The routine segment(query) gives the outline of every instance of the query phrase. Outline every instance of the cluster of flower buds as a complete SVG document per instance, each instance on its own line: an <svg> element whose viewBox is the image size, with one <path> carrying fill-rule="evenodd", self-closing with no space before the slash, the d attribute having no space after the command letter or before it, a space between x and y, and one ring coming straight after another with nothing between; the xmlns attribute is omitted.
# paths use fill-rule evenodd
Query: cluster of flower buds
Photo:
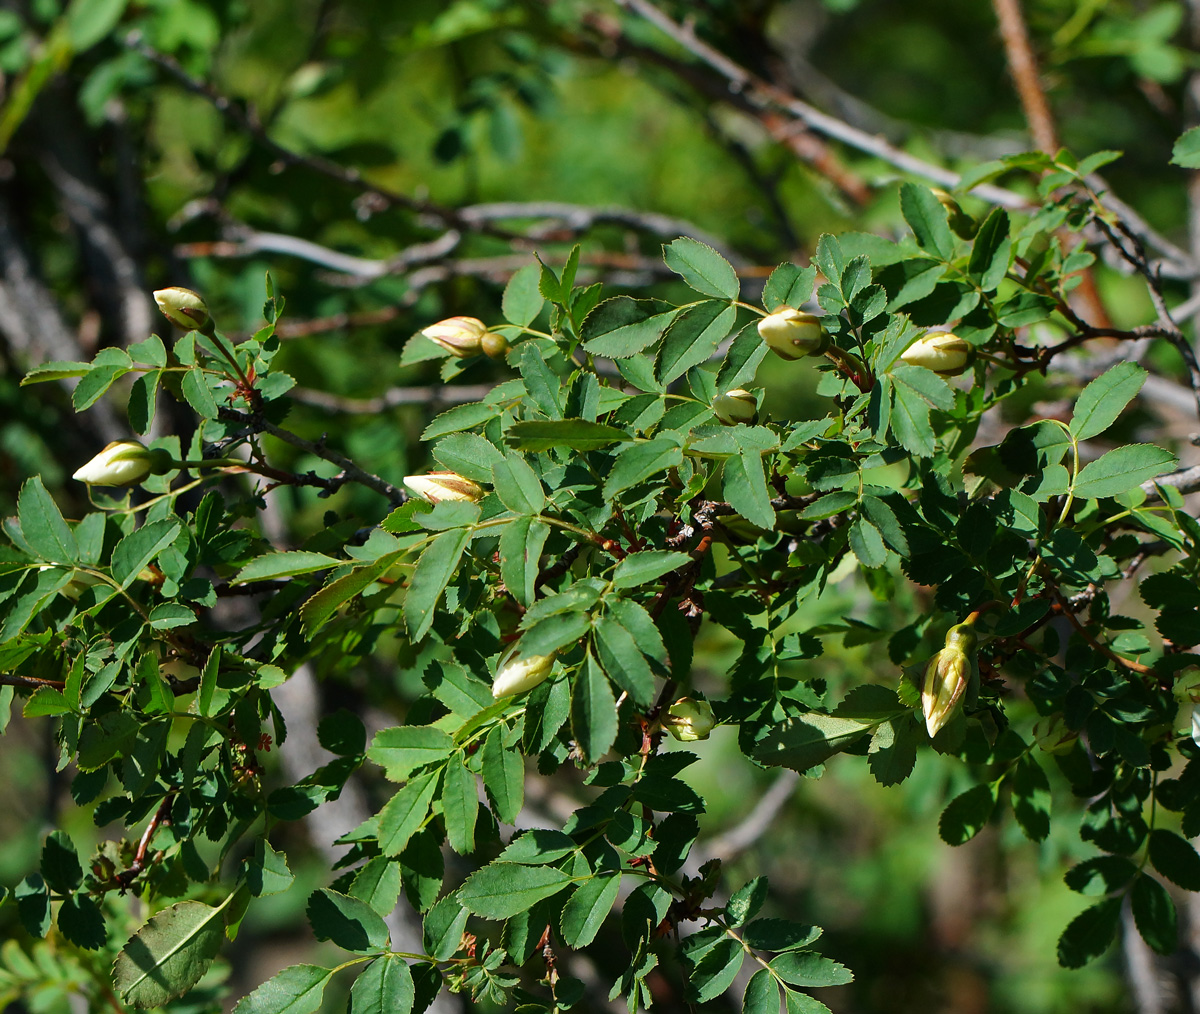
<svg viewBox="0 0 1200 1014"><path fill-rule="evenodd" d="M901 355L901 359L910 365L922 367L940 375L948 377L961 375L974 361L976 354L974 346L950 332L930 332L907 348Z"/></svg>
<svg viewBox="0 0 1200 1014"><path fill-rule="evenodd" d="M921 703L929 737L934 737L956 713L972 677L975 665L974 655L978 640L973 624L965 622L954 626L947 632L943 649L933 656L926 665L921 694Z"/></svg>
<svg viewBox="0 0 1200 1014"><path fill-rule="evenodd" d="M153 296L160 310L167 319L184 330L196 330L208 335L213 329L212 322L207 305L198 293L182 287L170 287L153 292Z"/></svg>
<svg viewBox="0 0 1200 1014"><path fill-rule="evenodd" d="M752 424L756 421L758 406L757 397L753 392L742 389L734 389L715 397L712 404L713 412L721 423L727 425L736 425L740 423Z"/></svg>
<svg viewBox="0 0 1200 1014"><path fill-rule="evenodd" d="M760 319L757 324L758 332L770 349L783 359L791 361L814 355L822 355L830 347L830 337L822 326L819 317L790 307L784 307Z"/></svg>
<svg viewBox="0 0 1200 1014"><path fill-rule="evenodd" d="M681 742L692 742L708 738L716 723L714 713L710 704L702 698L685 697L677 700L667 708L660 720L661 724L672 737Z"/></svg>
<svg viewBox="0 0 1200 1014"><path fill-rule="evenodd" d="M493 359L503 359L510 347L504 336L490 331L485 323L477 318L466 316L457 316L434 323L422 330L421 334L457 358L468 358L482 353Z"/></svg>
<svg viewBox="0 0 1200 1014"><path fill-rule="evenodd" d="M556 655L554 652L547 655L521 655L521 647L519 642L510 647L499 660L493 682L492 689L493 698L498 699L520 694L532 689L544 681L551 673Z"/></svg>
<svg viewBox="0 0 1200 1014"><path fill-rule="evenodd" d="M162 448L151 449L134 440L111 442L98 454L74 473L72 477L89 485L124 487L135 485L153 474L164 474L176 465L169 452Z"/></svg>
<svg viewBox="0 0 1200 1014"><path fill-rule="evenodd" d="M479 502L484 494L483 488L474 482L450 471L444 471L404 477L403 483L418 496L432 503L437 503L445 501Z"/></svg>

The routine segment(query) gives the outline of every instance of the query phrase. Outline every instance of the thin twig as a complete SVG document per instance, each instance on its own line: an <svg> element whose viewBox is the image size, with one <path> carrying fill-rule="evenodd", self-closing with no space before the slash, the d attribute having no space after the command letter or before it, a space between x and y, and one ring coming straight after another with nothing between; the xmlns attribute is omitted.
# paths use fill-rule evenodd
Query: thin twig
<svg viewBox="0 0 1200 1014"><path fill-rule="evenodd" d="M1018 0L992 0L999 25L1008 63L1034 143L1043 152L1053 155L1059 147L1051 111L1039 78L1039 72Z"/></svg>

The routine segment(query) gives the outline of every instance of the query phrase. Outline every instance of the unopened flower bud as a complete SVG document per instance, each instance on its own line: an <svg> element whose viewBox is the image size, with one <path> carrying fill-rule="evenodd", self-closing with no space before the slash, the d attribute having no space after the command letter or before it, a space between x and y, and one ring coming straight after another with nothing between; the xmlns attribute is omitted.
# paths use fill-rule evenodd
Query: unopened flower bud
<svg viewBox="0 0 1200 1014"><path fill-rule="evenodd" d="M957 711L972 674L973 663L972 655L977 645L977 637L972 624L962 623L951 628L947 633L944 648L932 657L926 665L921 696L921 703L928 733L932 739L940 731Z"/></svg>
<svg viewBox="0 0 1200 1014"><path fill-rule="evenodd" d="M752 424L757 416L757 398L752 392L742 389L735 389L714 397L712 405L713 411L720 422L726 425L736 425L740 423Z"/></svg>
<svg viewBox="0 0 1200 1014"><path fill-rule="evenodd" d="M438 503L444 501L461 501L477 503L484 496L484 490L476 483L453 472L445 471L405 477L403 481L415 494L432 503Z"/></svg>
<svg viewBox="0 0 1200 1014"><path fill-rule="evenodd" d="M500 659L494 679L492 689L493 698L498 699L523 693L537 686L547 678L552 670L556 653L521 656L519 642L511 647Z"/></svg>
<svg viewBox="0 0 1200 1014"><path fill-rule="evenodd" d="M173 465L169 452L163 449L149 449L136 440L111 442L97 455L74 473L72 477L89 485L124 487L137 484L152 474L161 474L169 470Z"/></svg>
<svg viewBox="0 0 1200 1014"><path fill-rule="evenodd" d="M822 354L829 346L830 340L817 316L789 307L784 307L758 320L757 327L760 335L771 350L785 360L798 360L806 356Z"/></svg>
<svg viewBox="0 0 1200 1014"><path fill-rule="evenodd" d="M977 231L977 225L973 219L964 212L956 199L948 192L940 188L931 188L932 192L947 211L948 224L952 231L962 239L972 239Z"/></svg>
<svg viewBox="0 0 1200 1014"><path fill-rule="evenodd" d="M480 348L485 355L494 360L503 360L510 348L510 344L503 335L489 331L483 335L480 341Z"/></svg>
<svg viewBox="0 0 1200 1014"><path fill-rule="evenodd" d="M153 296L160 310L167 319L182 329L208 332L211 322L207 305L198 293L182 287L170 287L153 292Z"/></svg>
<svg viewBox="0 0 1200 1014"><path fill-rule="evenodd" d="M706 700L684 697L675 701L666 711L661 720L661 724L672 737L681 742L692 742L708 738L716 723L712 708Z"/></svg>
<svg viewBox="0 0 1200 1014"><path fill-rule="evenodd" d="M457 316L440 321L425 328L421 333L455 357L466 358L479 354L482 350L482 340L487 331L487 326L478 318L463 316Z"/></svg>
<svg viewBox="0 0 1200 1014"><path fill-rule="evenodd" d="M931 332L915 342L902 353L901 359L910 365L922 367L943 376L956 376L962 374L975 358L975 348L964 340L949 332Z"/></svg>

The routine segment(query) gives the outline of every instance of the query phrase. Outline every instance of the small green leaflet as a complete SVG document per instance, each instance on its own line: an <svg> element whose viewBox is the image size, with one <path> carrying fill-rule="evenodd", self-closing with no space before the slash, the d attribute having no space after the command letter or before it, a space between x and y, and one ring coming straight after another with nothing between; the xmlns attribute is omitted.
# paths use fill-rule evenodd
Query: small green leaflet
<svg viewBox="0 0 1200 1014"><path fill-rule="evenodd" d="M1115 448L1081 469L1073 486L1074 495L1081 498L1111 497L1130 490L1142 483L1174 468L1177 462L1175 455L1154 445L1146 444L1132 444Z"/></svg>
<svg viewBox="0 0 1200 1014"><path fill-rule="evenodd" d="M171 999L185 994L206 973L224 938L224 922L221 912L234 896L230 896L223 905L214 907L191 901L178 903L153 916L126 944L113 965L113 985L125 1003L142 1008L161 1006Z"/></svg>
<svg viewBox="0 0 1200 1014"><path fill-rule="evenodd" d="M729 300L736 300L741 289L734 267L712 247L688 237L682 237L663 247L663 258L668 268L680 275L689 286L703 294Z"/></svg>
<svg viewBox="0 0 1200 1014"><path fill-rule="evenodd" d="M553 896L570 884L574 879L562 871L549 866L523 866L506 862L494 862L470 876L457 893L459 901L468 911L488 919L506 919L526 910L538 901Z"/></svg>
<svg viewBox="0 0 1200 1014"><path fill-rule="evenodd" d="M299 964L285 968L245 997L235 1006L233 1014L313 1014L321 1005L324 988L333 973L332 969L308 964Z"/></svg>
<svg viewBox="0 0 1200 1014"><path fill-rule="evenodd" d="M1076 402L1070 428L1075 439L1081 441L1090 439L1105 431L1118 417L1127 405L1140 391L1148 375L1146 370L1133 362L1122 362L1089 383L1080 394Z"/></svg>

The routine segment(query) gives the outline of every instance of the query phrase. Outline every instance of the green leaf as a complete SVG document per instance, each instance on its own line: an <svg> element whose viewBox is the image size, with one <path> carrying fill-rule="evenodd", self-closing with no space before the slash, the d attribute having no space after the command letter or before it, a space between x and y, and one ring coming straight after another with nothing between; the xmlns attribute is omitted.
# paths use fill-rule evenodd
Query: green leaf
<svg viewBox="0 0 1200 1014"><path fill-rule="evenodd" d="M873 568L883 567L887 560L887 551L879 531L872 523L863 516L858 516L851 525L848 537L850 547L863 566Z"/></svg>
<svg viewBox="0 0 1200 1014"><path fill-rule="evenodd" d="M780 1014L780 989L770 971L764 968L752 975L744 993L742 1010L743 1014Z"/></svg>
<svg viewBox="0 0 1200 1014"><path fill-rule="evenodd" d="M59 908L56 920L58 928L68 940L80 947L89 950L97 950L105 945L107 938L104 917L98 905L86 894L81 893L67 896Z"/></svg>
<svg viewBox="0 0 1200 1014"><path fill-rule="evenodd" d="M459 948L463 933L469 914L458 902L454 896L450 895L443 898L434 905L424 918L422 935L427 954L439 961L447 961Z"/></svg>
<svg viewBox="0 0 1200 1014"><path fill-rule="evenodd" d="M722 340L728 335L736 320L736 309L730 305L713 300L708 300L683 308L667 330L658 356L656 375L661 383L665 385L683 376L688 370L705 362L711 357Z"/></svg>
<svg viewBox="0 0 1200 1014"><path fill-rule="evenodd" d="M1114 496L1132 489L1142 483L1174 468L1177 462L1175 455L1154 445L1146 444L1132 444L1115 448L1085 466L1080 470L1073 488L1075 496L1081 498L1093 498Z"/></svg>
<svg viewBox="0 0 1200 1014"><path fill-rule="evenodd" d="M501 305L503 315L508 322L520 326L528 326L542 311L545 301L539 289L540 264L528 264L514 273L505 288Z"/></svg>
<svg viewBox="0 0 1200 1014"><path fill-rule="evenodd" d="M1138 931L1147 944L1161 955L1169 955L1175 952L1179 944L1177 912L1174 903L1164 887L1153 877L1143 873L1134 883L1131 893L1131 907Z"/></svg>
<svg viewBox="0 0 1200 1014"><path fill-rule="evenodd" d="M916 457L932 457L936 447L930 421L930 410L927 402L912 388L899 384L893 384L893 409L891 417L892 432L903 447Z"/></svg>
<svg viewBox="0 0 1200 1014"><path fill-rule="evenodd" d="M446 766L443 785L442 800L447 837L451 848L462 856L474 851L475 843L475 826L478 809L478 803L475 776L466 766L461 755L455 755Z"/></svg>
<svg viewBox="0 0 1200 1014"><path fill-rule="evenodd" d="M82 377L92 370L92 363L73 361L51 361L31 369L21 380L20 387L34 384L73 378Z"/></svg>
<svg viewBox="0 0 1200 1014"><path fill-rule="evenodd" d="M615 903L622 878L619 873L601 873L585 881L577 887L564 906L561 921L562 934L568 946L575 948L585 947L592 943Z"/></svg>
<svg viewBox="0 0 1200 1014"><path fill-rule="evenodd" d="M842 718L813 712L805 715L795 716L766 729L752 749L751 754L755 760L768 765L782 765L801 772L820 764L835 754L854 744L867 734L878 721L872 718Z"/></svg>
<svg viewBox="0 0 1200 1014"><path fill-rule="evenodd" d="M502 460L493 464L491 477L496 493L507 508L517 514L532 515L538 514L544 509L546 501L541 481L538 476L522 455L510 451Z"/></svg>
<svg viewBox="0 0 1200 1014"><path fill-rule="evenodd" d="M360 952L382 949L388 944L388 930L381 916L364 901L327 889L319 889L310 896L306 912L317 940L330 940L338 946L350 951Z"/></svg>
<svg viewBox="0 0 1200 1014"><path fill-rule="evenodd" d="M156 556L174 542L180 531L179 522L169 519L163 519L147 523L123 538L114 548L111 559L111 568L114 579L118 581L121 588L127 588Z"/></svg>
<svg viewBox="0 0 1200 1014"><path fill-rule="evenodd" d="M1033 841L1043 841L1050 832L1050 786L1045 773L1040 764L1027 754L1018 760L1013 777L1011 798L1014 814L1024 833Z"/></svg>
<svg viewBox="0 0 1200 1014"><path fill-rule="evenodd" d="M649 583L692 562L692 558L684 552L648 550L630 553L615 566L612 580L614 589L627 589Z"/></svg>
<svg viewBox="0 0 1200 1014"><path fill-rule="evenodd" d="M509 445L517 449L535 452L545 451L555 447L567 447L582 451L595 450L615 443L632 441L635 437L622 429L580 419L572 419L523 421L515 423L506 430L505 438Z"/></svg>
<svg viewBox="0 0 1200 1014"><path fill-rule="evenodd" d="M572 882L572 878L561 870L548 866L524 866L506 862L493 862L470 876L458 891L458 899L467 910L484 918L496 920L506 919L526 910L538 901L557 894Z"/></svg>
<svg viewBox="0 0 1200 1014"><path fill-rule="evenodd" d="M1085 861L1068 870L1064 877L1064 881L1071 890L1087 895L1102 895L1124 890L1138 872L1137 867L1128 859L1122 856L1102 855Z"/></svg>
<svg viewBox="0 0 1200 1014"><path fill-rule="evenodd" d="M706 1003L715 999L727 990L740 970L746 954L738 941L730 939L723 939L703 955L692 970L690 978L692 997L696 1003Z"/></svg>
<svg viewBox="0 0 1200 1014"><path fill-rule="evenodd" d="M412 975L404 959L394 954L385 954L370 964L356 979L352 987L348 1014L408 1014L414 1006L415 990Z"/></svg>
<svg viewBox="0 0 1200 1014"><path fill-rule="evenodd" d="M716 383L718 391L725 392L739 387L754 380L759 367L767 355L769 348L758 333L757 325L752 322L741 329L732 342L719 371Z"/></svg>
<svg viewBox="0 0 1200 1014"><path fill-rule="evenodd" d="M506 847L499 858L504 861L532 865L542 865L555 862L575 852L579 847L569 836L558 830L535 828L523 832Z"/></svg>
<svg viewBox="0 0 1200 1014"><path fill-rule="evenodd" d="M1176 833L1163 829L1155 829L1150 832L1148 846L1149 858L1155 869L1178 886L1190 891L1200 890L1200 855L1191 843Z"/></svg>
<svg viewBox="0 0 1200 1014"><path fill-rule="evenodd" d="M18 497L18 518L22 534L29 547L42 560L59 563L76 563L79 559L79 550L75 536L63 518L55 502L43 484L40 476L32 476L22 485Z"/></svg>
<svg viewBox="0 0 1200 1014"><path fill-rule="evenodd" d="M34 937L44 937L48 931L51 923L51 917L49 893L41 876L37 874L29 874L14 888L13 893L20 921L28 933Z"/></svg>
<svg viewBox="0 0 1200 1014"><path fill-rule="evenodd" d="M559 376L548 366L546 355L559 356L559 351L553 343L536 340L524 341L519 350L518 368L524 382L530 400L546 415L555 420L563 419L562 386Z"/></svg>
<svg viewBox="0 0 1200 1014"><path fill-rule="evenodd" d="M976 786L962 793L950 802L943 812L939 821L939 833L943 840L952 845L961 845L978 834L989 821L995 807L996 797L992 786L984 784Z"/></svg>
<svg viewBox="0 0 1200 1014"><path fill-rule="evenodd" d="M423 639L432 626L438 601L456 571L463 553L471 538L472 530L467 527L444 532L432 538L416 564L404 602L404 615L410 638L415 642Z"/></svg>
<svg viewBox="0 0 1200 1014"><path fill-rule="evenodd" d="M81 378L72 395L72 405L77 413L83 412L104 395L115 380L130 371L127 365L110 364L108 365L94 365L87 374Z"/></svg>
<svg viewBox="0 0 1200 1014"><path fill-rule="evenodd" d="M585 318L581 326L581 339L586 350L593 355L614 359L626 358L634 355L658 341L679 312L677 308L657 300L636 299L626 296L618 296L599 303Z"/></svg>
<svg viewBox="0 0 1200 1014"><path fill-rule="evenodd" d="M773 529L776 521L775 512L771 504L771 492L767 485L762 452L744 446L741 453L726 459L723 467L722 484L722 495L739 514L752 524L767 531ZM741 431L747 427L737 427Z"/></svg>
<svg viewBox="0 0 1200 1014"><path fill-rule="evenodd" d="M729 262L710 246L688 237L682 237L663 247L663 259L668 268L680 275L689 286L702 294L732 300L736 300L741 289L735 270Z"/></svg>
<svg viewBox="0 0 1200 1014"><path fill-rule="evenodd" d="M401 726L382 729L375 735L367 753L368 759L384 768L386 777L390 780L398 782L408 779L414 771L426 765L444 760L455 750L453 739L442 730L431 726Z"/></svg>
<svg viewBox="0 0 1200 1014"><path fill-rule="evenodd" d="M807 994L789 989L785 986L785 1005L787 1014L833 1014L827 1006Z"/></svg>
<svg viewBox="0 0 1200 1014"><path fill-rule="evenodd" d="M253 560L240 570L230 583L237 584L262 580L270 580L334 568L342 565L346 562L323 554L304 551L287 551L289 552L270 553Z"/></svg>
<svg viewBox="0 0 1200 1014"><path fill-rule="evenodd" d="M182 392L189 405L204 419L215 419L219 413L219 408L212 391L206 382L204 374L197 369L192 369L185 373L181 385Z"/></svg>
<svg viewBox="0 0 1200 1014"><path fill-rule="evenodd" d="M608 680L590 652L575 678L571 702L571 724L574 737L585 757L590 761L596 761L610 749L616 737L618 725L616 703Z"/></svg>
<svg viewBox="0 0 1200 1014"><path fill-rule="evenodd" d="M868 751L868 765L873 776L881 785L890 786L904 781L911 773L915 764L918 738L916 734L916 725L910 716L906 716L879 725L872 736Z"/></svg>
<svg viewBox="0 0 1200 1014"><path fill-rule="evenodd" d="M258 839L255 843L254 855L246 864L246 884L253 896L258 897L281 893L289 888L295 879L289 868L284 854L276 851L263 839Z"/></svg>
<svg viewBox="0 0 1200 1014"><path fill-rule="evenodd" d="M806 987L825 987L845 984L853 981L853 974L845 966L834 960L812 951L793 951L778 956L770 962L770 966L782 980L790 985Z"/></svg>
<svg viewBox="0 0 1200 1014"><path fill-rule="evenodd" d="M798 308L811 297L816 277L816 267L812 265L803 269L794 264L784 263L774 269L764 285L762 297L763 306L771 314L785 306Z"/></svg>
<svg viewBox="0 0 1200 1014"><path fill-rule="evenodd" d="M320 1008L325 987L334 970L308 964L297 964L285 968L241 1000L233 1009L233 1014L312 1014Z"/></svg>
<svg viewBox="0 0 1200 1014"><path fill-rule="evenodd" d="M67 35L74 51L80 53L92 47L106 37L118 24L127 6L127 0L74 0L67 8L65 19Z"/></svg>
<svg viewBox="0 0 1200 1014"><path fill-rule="evenodd" d="M733 894L726 905L726 915L730 926L740 927L759 912L767 897L769 884L766 877L760 876L754 878Z"/></svg>
<svg viewBox="0 0 1200 1014"><path fill-rule="evenodd" d="M1200 169L1200 127L1193 127L1182 134L1176 141L1173 148L1171 163L1190 169Z"/></svg>
<svg viewBox="0 0 1200 1014"><path fill-rule="evenodd" d="M184 901L154 915L123 947L113 966L113 985L124 1002L137 1007L156 1007L184 994L204 975L216 954L224 937L223 906L213 907L192 901Z"/></svg>
<svg viewBox="0 0 1200 1014"><path fill-rule="evenodd" d="M306 633L310 636L342 605L366 589L394 563L401 557L401 551L395 551L384 556L364 567L359 567L339 577L328 580L324 586L305 601L300 611L301 620Z"/></svg>
<svg viewBox="0 0 1200 1014"><path fill-rule="evenodd" d="M1088 962L1102 955L1112 943L1119 925L1122 902L1122 898L1108 898L1081 912L1065 929L1058 942L1058 960L1060 965L1066 968L1080 968Z"/></svg>
<svg viewBox="0 0 1200 1014"><path fill-rule="evenodd" d="M1113 424L1127 405L1140 391L1148 375L1147 371L1135 363L1123 361L1089 383L1080 394L1075 405L1071 426L1072 433L1077 440L1088 440L1100 434Z"/></svg>
<svg viewBox="0 0 1200 1014"><path fill-rule="evenodd" d="M893 365L889 373L895 382L910 389L935 408L948 411L954 407L954 393L944 379L927 369L901 362Z"/></svg>
<svg viewBox="0 0 1200 1014"><path fill-rule="evenodd" d="M501 577L507 589L521 605L527 608L533 604L541 554L550 531L548 523L523 515L504 527L499 546Z"/></svg>
<svg viewBox="0 0 1200 1014"><path fill-rule="evenodd" d="M775 952L782 952L809 947L823 934L820 927L796 923L787 920L771 918L756 919L746 926L742 934L743 938L748 945L757 949Z"/></svg>
<svg viewBox="0 0 1200 1014"><path fill-rule="evenodd" d="M41 854L40 870L45 883L53 890L63 894L67 894L77 889L82 881L83 871L75 847L70 838L64 831L57 830L50 833L44 842Z"/></svg>
<svg viewBox="0 0 1200 1014"><path fill-rule="evenodd" d="M593 626L593 638L598 657L608 675L616 684L629 693L634 702L644 707L649 706L653 699L655 687L654 675L634 636L612 616L605 614Z"/></svg>
<svg viewBox="0 0 1200 1014"><path fill-rule="evenodd" d="M383 916L387 916L395 907L401 886L401 872L400 863L385 857L377 856L366 863L355 876L348 894L365 902L375 911Z"/></svg>
<svg viewBox="0 0 1200 1014"><path fill-rule="evenodd" d="M667 436L629 445L619 451L604 483L603 492L605 499L613 499L625 490L654 476L659 476L665 480L668 469L681 465L683 456L682 449L677 441Z"/></svg>
<svg viewBox="0 0 1200 1014"><path fill-rule="evenodd" d="M982 289L986 292L994 291L1005 278L1012 255L1012 245L1009 236L1009 216L1003 208L995 208L984 221L974 239L968 270L971 275L978 280Z"/></svg>
<svg viewBox="0 0 1200 1014"><path fill-rule="evenodd" d="M935 253L945 261L953 255L954 241L947 222L947 212L945 208L928 188L914 183L904 183L900 190L900 200L902 213L921 247Z"/></svg>
<svg viewBox="0 0 1200 1014"><path fill-rule="evenodd" d="M482 749L482 771L485 789L498 821L507 824L515 823L524 801L524 767L522 755L516 747L505 747L503 729L497 726L489 734Z"/></svg>
<svg viewBox="0 0 1200 1014"><path fill-rule="evenodd" d="M438 772L432 772L411 781L393 795L380 811L378 837L380 849L388 856L399 855L412 837L423 825L438 784Z"/></svg>
<svg viewBox="0 0 1200 1014"><path fill-rule="evenodd" d="M480 435L471 433L454 433L440 440L432 449L432 455L444 468L477 483L491 483L493 476L493 467L505 461L504 453L488 440Z"/></svg>

